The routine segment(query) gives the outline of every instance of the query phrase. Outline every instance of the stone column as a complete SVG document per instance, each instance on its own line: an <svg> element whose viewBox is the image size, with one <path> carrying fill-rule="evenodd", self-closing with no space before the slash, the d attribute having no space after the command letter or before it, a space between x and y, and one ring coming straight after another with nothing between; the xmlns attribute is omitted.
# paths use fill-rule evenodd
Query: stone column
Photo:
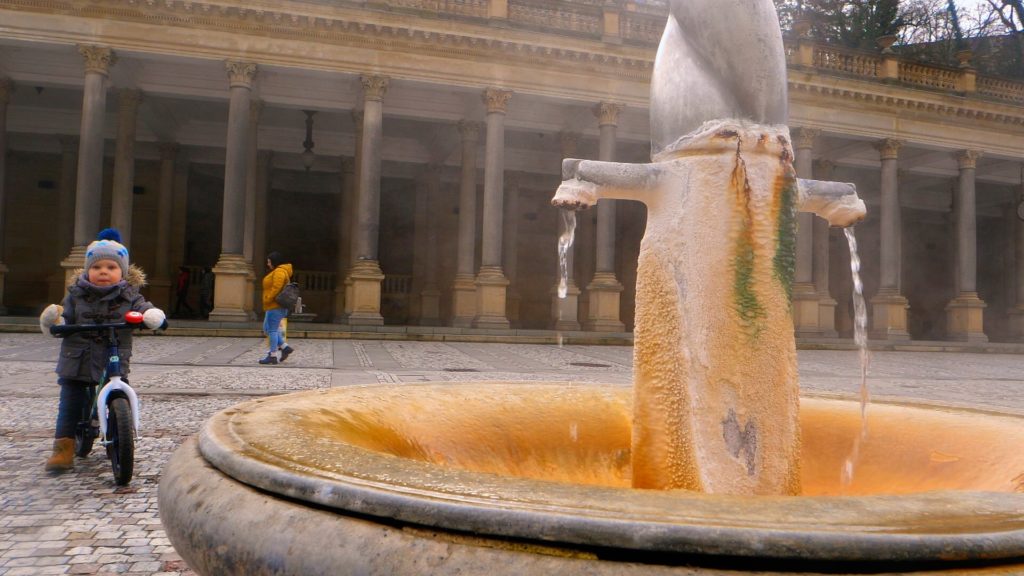
<svg viewBox="0 0 1024 576"><path fill-rule="evenodd" d="M615 274L615 235L616 227L615 200L601 199L597 204L596 265L595 275L586 289L588 293L588 315L584 328L589 331L620 332L626 330L620 315L620 296L623 289ZM604 102L595 107L594 112L599 120L600 139L599 150L599 161L615 161L617 120L622 108L621 104Z"/></svg>
<svg viewBox="0 0 1024 576"><path fill-rule="evenodd" d="M506 315L506 293L509 283L502 269L502 244L504 161L504 121L512 91L488 87L482 95L487 108L487 127L485 151L485 167L481 259L481 265L476 279L477 295L477 314L472 325L479 328L507 329L511 326Z"/></svg>
<svg viewBox="0 0 1024 576"><path fill-rule="evenodd" d="M820 336L826 338L838 338L838 333L836 326L836 314L837 302L832 296L830 286L830 246L832 230L826 219L814 216L814 225L813 268L814 285L818 295L818 303ZM834 164L823 160L819 165L820 173L816 179L827 181L833 178Z"/></svg>
<svg viewBox="0 0 1024 576"><path fill-rule="evenodd" d="M819 306L819 293L814 283L814 214L807 212L799 212L797 216L797 229L795 274L792 295L792 311L795 330L798 337L821 337ZM795 169L799 178L813 179L813 148L821 130L802 128L791 131L795 155Z"/></svg>
<svg viewBox="0 0 1024 576"><path fill-rule="evenodd" d="M250 318L245 308L248 279L253 272L244 255L245 193L248 173L249 143L251 128L251 90L257 70L256 63L228 61L226 65L230 88L230 97L225 168L222 229L222 247L218 262L215 266L214 308L209 317L211 321L244 322Z"/></svg>
<svg viewBox="0 0 1024 576"><path fill-rule="evenodd" d="M4 304L4 290L5 276L9 268L2 262L3 252L3 241L6 228L4 209L6 202L5 180L6 176L5 172L7 149L7 127L6 123L7 109L12 89L12 84L9 79L0 77L0 315L7 315L7 310Z"/></svg>
<svg viewBox="0 0 1024 576"><path fill-rule="evenodd" d="M61 264L65 271L65 285L71 282L74 271L83 268L86 245L94 240L100 227L104 138L103 131L107 84L109 69L116 59L112 50L108 47L79 45L78 49L84 60L85 70L76 185L73 248Z"/></svg>
<svg viewBox="0 0 1024 576"><path fill-rule="evenodd" d="M153 277L150 282L152 303L166 310L170 310L173 302L172 282L174 277L171 265L171 241L176 159L178 147L172 143L161 143L159 146L161 159L157 211L156 244L156 259Z"/></svg>
<svg viewBox="0 0 1024 576"><path fill-rule="evenodd" d="M1016 201L1010 208L1016 212L1014 219L1014 256L1015 270L1014 274L1015 294L1014 304L1010 309L1010 336L1017 341L1024 341L1024 177L1022 180ZM1024 163L1021 168L1024 176Z"/></svg>
<svg viewBox="0 0 1024 576"><path fill-rule="evenodd" d="M351 224L352 218L350 214L355 211L356 194L355 189L355 157L342 157L341 162L341 196L336 217L336 224L338 232L338 254L336 262L336 277L333 301L333 310L332 323L342 323L346 319L345 308L345 284L343 279L352 263L351 258L353 230Z"/></svg>
<svg viewBox="0 0 1024 576"><path fill-rule="evenodd" d="M265 255L260 255L255 252L256 220L256 193L259 175L258 156L258 127L264 104L261 100L253 100L250 104L250 124L251 128L247 144L246 180L244 200L243 249L243 256L249 267L249 274L246 279L245 302L243 308L251 320L257 320L255 300L257 279L256 274L257 258L265 259Z"/></svg>
<svg viewBox="0 0 1024 576"><path fill-rule="evenodd" d="M551 325L552 329L563 331L576 331L581 329L578 313L580 291L575 281L574 267L575 263L576 238L566 252L567 281L565 298L560 297L558 291L561 273L560 266L556 266L556 280L551 292L552 296L552 309ZM561 158L577 158L577 148L580 134L568 132L560 132ZM564 218L559 213L557 233L559 238L566 233L564 226ZM576 213L573 217L578 217L580 213Z"/></svg>
<svg viewBox="0 0 1024 576"><path fill-rule="evenodd" d="M111 227L118 229L124 243L130 250L132 233L135 158L134 153L138 110L142 97L142 91L135 89L123 89L118 92L118 128L115 152L110 221Z"/></svg>
<svg viewBox="0 0 1024 576"><path fill-rule="evenodd" d="M351 236L348 264L349 269L358 262L356 235L359 227L359 204L362 166L363 148L363 137L364 115L362 110L353 110L351 114L354 132L354 176L353 203L347 221ZM344 309L339 321L347 323L348 317L353 311L354 296L352 279L348 275L348 268L343 282L344 298Z"/></svg>
<svg viewBox="0 0 1024 576"><path fill-rule="evenodd" d="M509 286L507 290L507 316L511 324L518 327L520 299L517 281L519 209L519 196L520 178L518 174L510 173L505 184L503 215L502 263L503 271L509 282Z"/></svg>
<svg viewBox="0 0 1024 576"><path fill-rule="evenodd" d="M355 258L349 272L351 288L351 309L347 319L350 325L384 325L381 313L381 285L384 278L378 259L379 226L383 99L388 87L388 78L381 76L361 76L364 98L361 153L360 158L357 213L359 225L355 232Z"/></svg>
<svg viewBox="0 0 1024 576"><path fill-rule="evenodd" d="M253 255L253 262L254 273L257 279L254 288L254 309L258 316L262 314L262 278L267 272L265 264L267 252L267 201L272 183L273 159L273 151L263 150L257 152L257 171L256 176Z"/></svg>
<svg viewBox="0 0 1024 576"><path fill-rule="evenodd" d="M431 164L423 176L423 183L425 226L424 237L425 249L421 251L417 250L416 259L423 255L421 268L422 280L422 288L419 294L419 306L418 321L421 326L440 326L440 292L437 281L438 253L437 247L439 234L437 206L440 200L440 189L441 165Z"/></svg>
<svg viewBox="0 0 1024 576"><path fill-rule="evenodd" d="M976 189L975 185L976 165L980 152L972 150L961 150L956 156L958 161L959 175L958 189L955 202L957 216L958 276L958 295L946 306L947 316L947 337L951 340L978 342L988 342L983 325L983 312L986 305L977 294L977 281Z"/></svg>
<svg viewBox="0 0 1024 576"><path fill-rule="evenodd" d="M58 198L56 232L57 241L56 252L53 256L53 262L59 262L62 257L70 251L73 245L73 233L75 213L75 191L78 156L79 140L77 136L60 136L61 158L60 188ZM66 291L65 271L57 265L53 273L48 278L48 302L61 303Z"/></svg>
<svg viewBox="0 0 1024 576"><path fill-rule="evenodd" d="M481 123L463 120L457 125L462 139L457 254L457 270L453 284L451 325L455 327L470 327L477 313L476 302L476 288L474 272L475 260L477 189L476 179L477 171L477 150Z"/></svg>
<svg viewBox="0 0 1024 576"><path fill-rule="evenodd" d="M901 250L901 229L900 224L901 212L898 191L898 153L903 142L889 138L878 142L876 147L880 152L881 163L880 244L880 275L879 290L871 300L872 313L870 336L876 339L901 340L909 340L910 336L907 330L907 311L909 307L907 299L900 294Z"/></svg>

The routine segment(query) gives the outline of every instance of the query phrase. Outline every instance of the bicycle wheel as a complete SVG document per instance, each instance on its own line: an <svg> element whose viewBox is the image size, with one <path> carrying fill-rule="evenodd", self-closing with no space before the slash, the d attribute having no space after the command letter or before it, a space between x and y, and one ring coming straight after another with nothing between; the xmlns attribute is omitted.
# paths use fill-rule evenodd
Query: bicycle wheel
<svg viewBox="0 0 1024 576"><path fill-rule="evenodd" d="M92 401L90 400L89 404L84 408L80 420L75 429L75 455L79 457L85 457L89 455L93 447L94 441L98 435L98 428L92 424L95 416L92 412Z"/></svg>
<svg viewBox="0 0 1024 576"><path fill-rule="evenodd" d="M127 485L130 481L133 473L134 457L134 433L131 410L128 400L123 397L116 397L110 401L109 405L107 426L108 434L107 453L111 462L113 474L118 485Z"/></svg>

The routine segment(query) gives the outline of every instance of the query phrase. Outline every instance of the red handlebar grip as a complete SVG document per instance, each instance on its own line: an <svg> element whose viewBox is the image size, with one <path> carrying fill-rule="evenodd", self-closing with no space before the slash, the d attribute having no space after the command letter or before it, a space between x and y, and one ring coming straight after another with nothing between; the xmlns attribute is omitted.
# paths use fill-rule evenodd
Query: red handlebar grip
<svg viewBox="0 0 1024 576"><path fill-rule="evenodd" d="M140 312L134 311L130 311L125 314L125 321L130 324L138 324L143 322L143 314Z"/></svg>

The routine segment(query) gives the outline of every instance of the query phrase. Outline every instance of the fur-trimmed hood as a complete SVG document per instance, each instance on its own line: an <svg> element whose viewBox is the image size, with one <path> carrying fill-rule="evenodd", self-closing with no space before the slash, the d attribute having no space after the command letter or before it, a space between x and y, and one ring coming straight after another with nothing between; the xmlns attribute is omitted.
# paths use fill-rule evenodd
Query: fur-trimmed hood
<svg viewBox="0 0 1024 576"><path fill-rule="evenodd" d="M128 270L123 279L131 286L139 290L147 284L147 277L145 272L139 267L134 264L130 264ZM78 278L85 272L84 267L74 271L69 280L68 287L75 286Z"/></svg>

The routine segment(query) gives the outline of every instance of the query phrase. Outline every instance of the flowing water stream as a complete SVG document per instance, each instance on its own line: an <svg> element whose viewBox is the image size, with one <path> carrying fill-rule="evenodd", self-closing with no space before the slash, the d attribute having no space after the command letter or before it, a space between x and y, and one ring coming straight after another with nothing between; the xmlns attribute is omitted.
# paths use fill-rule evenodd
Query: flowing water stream
<svg viewBox="0 0 1024 576"><path fill-rule="evenodd" d="M558 240L558 248L560 277L558 287L558 294L559 298L566 298L568 287L568 254L573 244L576 226L576 212L571 210L564 210L560 210L561 224L561 233Z"/></svg>
<svg viewBox="0 0 1024 576"><path fill-rule="evenodd" d="M867 382L867 372L869 364L869 357L867 345L867 319L866 306L863 294L863 285L860 275L860 260L857 249L857 243L853 227L844 228L850 251L850 264L853 282L854 326L854 339L858 347L861 366L860 402L861 414L861 428L860 433L855 440L853 447L844 464L842 472L842 484L847 487L852 481L856 464L860 456L860 448L868 433L867 416L867 409L870 397Z"/></svg>

